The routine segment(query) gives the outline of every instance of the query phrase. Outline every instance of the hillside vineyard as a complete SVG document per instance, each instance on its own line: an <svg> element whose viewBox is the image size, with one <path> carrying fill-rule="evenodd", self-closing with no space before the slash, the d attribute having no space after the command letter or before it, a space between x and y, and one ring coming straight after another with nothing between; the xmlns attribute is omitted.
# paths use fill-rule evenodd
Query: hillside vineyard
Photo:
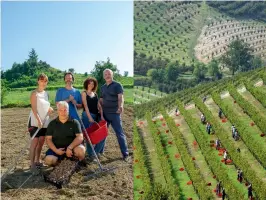
<svg viewBox="0 0 266 200"><path fill-rule="evenodd" d="M239 200L248 199L248 189L252 183L254 199L266 199L266 154L266 109L265 102L266 88L265 82L266 68L259 69L239 74L232 78L209 83L201 85L135 106L134 147L134 199L143 199L152 194L170 199L219 199L222 195L221 191L216 191L219 181L228 198ZM233 125L237 129L237 133L231 131ZM206 131L209 123L211 125L210 132ZM201 115L205 116L206 122L201 120ZM241 170L241 176L238 175Z"/></svg>
<svg viewBox="0 0 266 200"><path fill-rule="evenodd" d="M148 2L134 2L134 47L135 55L142 54L153 59L159 58L163 60L168 59L171 61L178 61L187 65L194 63L197 60L206 63L210 62L214 58L220 57L227 49L229 43L237 38L242 39L253 48L253 54L260 57L265 60L266 58L266 29L265 20L258 20L250 14L251 18L235 18L216 9L215 6L220 7L214 3L198 2L185 1L183 2L162 2L150 1ZM254 10L257 9L256 3L245 6L245 16L249 16L247 6ZM266 4L261 1L259 10L265 10Z"/></svg>
<svg viewBox="0 0 266 200"><path fill-rule="evenodd" d="M258 23L252 22L241 22L233 20L226 20L222 21L218 21L211 24L203 27L202 32L198 40L198 42L195 48L195 54L198 59L203 62L208 62L214 57L218 57L225 53L230 42L237 38L242 39L251 46L253 47L253 54L261 57L266 59L266 26Z"/></svg>

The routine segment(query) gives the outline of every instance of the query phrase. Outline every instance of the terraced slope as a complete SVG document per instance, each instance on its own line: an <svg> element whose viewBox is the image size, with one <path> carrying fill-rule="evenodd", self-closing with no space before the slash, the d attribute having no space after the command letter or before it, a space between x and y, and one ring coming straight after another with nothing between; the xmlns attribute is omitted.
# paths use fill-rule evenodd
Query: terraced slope
<svg viewBox="0 0 266 200"><path fill-rule="evenodd" d="M138 129L143 130L138 133L143 145L147 145L150 152L151 157L146 157L151 163L148 168L153 176L166 175L171 175L173 182L169 181L164 182L160 180L158 181L167 188L171 183L178 187L179 199L219 199L221 194L215 194L216 184L220 181L227 194L229 199L239 199L243 200L248 199L247 185L252 182L253 190L253 197L256 199L266 199L266 191L262 188L266 188L266 144L266 132L265 125L266 109L259 99L259 94L266 92L266 88L264 83L260 77L264 77L266 73L265 68L248 73L244 73L231 83L220 82L208 84L196 88L193 93L193 89L164 97L158 100L153 100L145 104L136 106L139 109L145 109L145 115L140 111L135 112ZM207 121L212 124L212 130L210 136L206 131L206 125L201 123L200 118L202 112L206 117ZM239 133L239 139L235 140L232 136L231 127L234 123ZM241 183L237 178L237 169L243 170L243 180ZM157 168L163 163L168 166L160 173ZM228 152L228 158L225 165L223 157L225 150ZM219 138L221 146L216 149L215 142ZM217 115L220 107L223 112L221 118ZM202 94L207 97L205 101L202 100ZM160 162L157 163L152 160L157 158ZM150 106L160 101L162 102L154 106ZM140 199L143 197L139 196L134 199ZM244 83L249 86L244 88ZM150 146L151 141L153 141L153 146ZM178 106L178 112L175 111ZM257 93L252 92L254 89Z"/></svg>
<svg viewBox="0 0 266 200"><path fill-rule="evenodd" d="M226 2L224 6L221 5L221 9L216 9L215 2L211 2L169 1L165 2L151 1L134 2L134 47L135 55L141 56L139 58L145 57L154 60L165 60L171 62L177 61L186 66L191 66L196 60L206 63L210 62L214 58L220 57L227 49L228 44L238 37L248 43L253 50L253 54L260 57L266 61L266 20L263 20L263 12L266 8L266 2L249 2L247 7L243 1L243 9L251 8L252 11L257 11L261 16L259 21L249 10L243 11L238 5L240 12L244 12L245 16L243 19L230 14L239 11L233 6L234 2ZM136 65L135 71L140 72L141 67L147 68L147 66L142 66ZM235 8L232 10L228 9Z"/></svg>

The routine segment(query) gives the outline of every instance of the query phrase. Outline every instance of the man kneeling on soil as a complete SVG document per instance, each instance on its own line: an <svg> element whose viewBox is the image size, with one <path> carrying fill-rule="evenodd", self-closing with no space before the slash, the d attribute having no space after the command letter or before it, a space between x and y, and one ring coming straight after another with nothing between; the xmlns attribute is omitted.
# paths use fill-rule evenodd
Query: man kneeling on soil
<svg viewBox="0 0 266 200"><path fill-rule="evenodd" d="M46 134L46 142L49 148L46 153L45 162L48 165L56 165L58 161L63 160L65 153L67 157L72 157L73 153L81 162L85 157L85 148L82 144L83 140L83 134L81 130L80 123L75 119L71 119L69 116L69 107L68 103L64 101L60 101L57 105L58 113L58 117L49 123Z"/></svg>

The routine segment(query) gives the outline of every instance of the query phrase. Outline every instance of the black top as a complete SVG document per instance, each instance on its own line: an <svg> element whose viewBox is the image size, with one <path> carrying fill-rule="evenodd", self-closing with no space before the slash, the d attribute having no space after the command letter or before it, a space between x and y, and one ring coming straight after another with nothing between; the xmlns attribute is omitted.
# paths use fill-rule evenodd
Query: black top
<svg viewBox="0 0 266 200"><path fill-rule="evenodd" d="M115 81L111 81L113 82L109 84L110 85L104 84L101 88L101 98L103 98L103 109L104 113L116 113L118 108L118 94L123 94L123 88L121 84Z"/></svg>
<svg viewBox="0 0 266 200"><path fill-rule="evenodd" d="M98 102L98 98L95 92L95 95L92 97L90 97L85 91L86 95L87 106L88 108L90 113L97 114L98 114L99 110L98 112L98 106L97 108ZM85 107L83 110L85 111Z"/></svg>
<svg viewBox="0 0 266 200"><path fill-rule="evenodd" d="M71 119L69 116L69 119L64 123L61 122L58 117L56 119L52 120L49 124L47 128L46 136L52 136L52 141L56 147L57 148L64 148L68 146L72 143L76 136L76 134L82 133L80 123L75 119Z"/></svg>

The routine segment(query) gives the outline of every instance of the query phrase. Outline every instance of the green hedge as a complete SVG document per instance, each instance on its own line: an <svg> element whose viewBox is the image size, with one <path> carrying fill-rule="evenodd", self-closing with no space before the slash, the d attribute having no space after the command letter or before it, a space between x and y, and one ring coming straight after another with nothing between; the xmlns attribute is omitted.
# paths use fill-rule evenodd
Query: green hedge
<svg viewBox="0 0 266 200"><path fill-rule="evenodd" d="M247 82L242 83L244 84L247 89L266 109L266 91L262 90L263 89L259 87L259 88L253 86L249 83Z"/></svg>
<svg viewBox="0 0 266 200"><path fill-rule="evenodd" d="M245 111L247 112L247 113L260 129L263 133L266 133L266 119L265 115L262 115L260 114L258 109L242 97L239 93L236 88L231 85L229 85L228 88L230 95L236 100L238 105Z"/></svg>
<svg viewBox="0 0 266 200"><path fill-rule="evenodd" d="M156 153L157 153L161 166L166 182L169 193L169 199L173 200L178 199L179 199L180 195L179 193L179 189L176 184L171 172L172 172L172 169L169 162L170 162L166 157L162 146L160 136L157 134L158 130L156 126L154 124L152 120L152 117L150 113L148 113L145 118L147 119L148 125L149 130L152 135L153 141L154 139Z"/></svg>
<svg viewBox="0 0 266 200"><path fill-rule="evenodd" d="M18 88L10 88L11 91L31 91L37 88L35 87L37 86L30 86L32 87ZM65 86L62 85L60 86L49 86L45 89L48 90L56 90ZM135 86L131 84L127 84L122 86L124 87L122 88L128 89L132 88ZM73 87L81 90L83 89L83 85L74 85Z"/></svg>
<svg viewBox="0 0 266 200"><path fill-rule="evenodd" d="M148 161L146 156L142 145L140 136L137 129L136 122L134 122L133 142L135 147L134 151L134 158L138 158L139 162L138 160L139 169L140 167L142 177L141 178L143 182L143 189L144 193L143 197L146 198L147 198L151 191L153 187L152 185L152 181L147 170L151 168L149 167L151 166L147 165Z"/></svg>

